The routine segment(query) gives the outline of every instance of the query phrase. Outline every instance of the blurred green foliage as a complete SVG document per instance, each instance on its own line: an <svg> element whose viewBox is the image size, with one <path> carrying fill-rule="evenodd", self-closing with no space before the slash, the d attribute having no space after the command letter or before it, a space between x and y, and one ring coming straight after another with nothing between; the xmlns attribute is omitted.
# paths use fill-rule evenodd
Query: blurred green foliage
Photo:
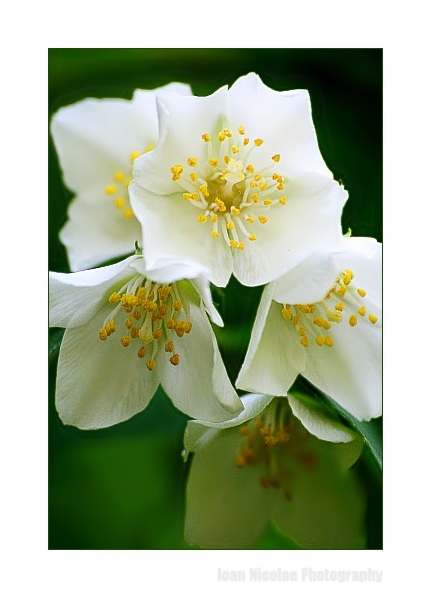
<svg viewBox="0 0 431 598"><path fill-rule="evenodd" d="M49 49L49 118L61 107L88 97L120 97L130 99L135 88L150 89L175 81L189 83L195 95L207 95L253 70L267 85L277 90L303 88L309 90L320 149L335 178L342 181L350 195L342 219L344 232L351 228L355 236L372 236L382 241L382 49ZM181 460L182 436L187 418L175 409L160 388L147 410L128 421L105 430L86 432L61 424L54 406L56 362L61 331L56 330L50 338L49 455L49 548L54 549L188 549L183 539L184 493L188 466ZM245 354L262 288L245 288L232 278L226 289L213 289L214 300L225 322L225 328L215 330L229 376L234 382ZM68 272L67 254L58 239L58 231L64 223L71 194L63 185L55 150L50 138L49 143L49 270ZM369 532L368 548L382 548L382 497L381 474L368 449L356 466L370 493L367 520ZM298 549L297 545L270 526L255 548L268 549Z"/></svg>

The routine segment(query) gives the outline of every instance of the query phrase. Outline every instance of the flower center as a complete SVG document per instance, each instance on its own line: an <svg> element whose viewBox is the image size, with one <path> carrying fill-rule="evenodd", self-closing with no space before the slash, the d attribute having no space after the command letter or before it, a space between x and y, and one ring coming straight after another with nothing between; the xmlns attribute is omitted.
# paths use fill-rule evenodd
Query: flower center
<svg viewBox="0 0 431 598"><path fill-rule="evenodd" d="M180 355L175 352L174 341L174 333L179 338L191 331L192 325L189 320L189 308L187 300L182 301L176 284L168 285L155 283L140 276L130 281L120 289L110 295L108 302L117 305L105 320L103 326L99 331L99 337L103 342L118 329L114 319L123 309L126 315L124 322L120 325L124 333L120 340L121 344L126 348L134 342L140 345L136 355L142 359L147 357L146 366L150 371L154 370L156 363L155 359L161 343L164 343L164 351L171 354L170 363L176 367L180 362Z"/></svg>
<svg viewBox="0 0 431 598"><path fill-rule="evenodd" d="M197 157L189 157L186 165L177 164L171 167L172 180L176 181L183 191L183 198L198 209L197 220L207 227L209 235L214 239L222 237L228 246L244 251L245 243L257 240L259 226L266 224L268 220L268 212L273 205L286 205L286 195L283 194L285 179L274 170L274 165L280 161L280 154L273 155L271 163L256 171L250 159L254 151L263 144L263 140L259 138L250 143L250 139L245 137L244 126L239 126L235 134L228 129L223 129L213 138L207 133L202 134L202 141L206 146L207 157L204 164L198 164Z"/></svg>
<svg viewBox="0 0 431 598"><path fill-rule="evenodd" d="M300 338L300 343L305 347L309 347L309 337L314 338L316 344L320 347L333 347L334 343L333 338L327 333L331 328L332 324L339 325L348 317L349 326L354 327L358 322L358 315L363 319L368 312L362 301L366 295L366 291L351 284L355 274L350 270L346 270L339 275L336 282L323 301L314 304L300 305L294 305L286 304L281 311L283 317L290 325L294 326ZM373 326L379 319L370 312L367 319Z"/></svg>
<svg viewBox="0 0 431 598"><path fill-rule="evenodd" d="M290 501L293 497L292 486L297 475L302 475L304 469L310 471L316 466L317 454L308 447L309 432L300 428L287 409L282 409L280 402L275 412L267 411L239 429L239 434L245 438L244 443L235 460L235 465L239 468L250 466L258 466L262 473L259 484L263 488L272 488L282 489L285 499Z"/></svg>
<svg viewBox="0 0 431 598"><path fill-rule="evenodd" d="M127 176L124 171L118 170L113 175L113 182L106 186L104 192L108 196L113 200L113 204L118 210L122 212L123 217L127 219L131 219L135 216L130 205L128 190L128 186L132 180L132 169L134 160L140 156L142 152L135 151L130 154L130 167ZM150 145L143 151L146 153L154 149L154 145Z"/></svg>

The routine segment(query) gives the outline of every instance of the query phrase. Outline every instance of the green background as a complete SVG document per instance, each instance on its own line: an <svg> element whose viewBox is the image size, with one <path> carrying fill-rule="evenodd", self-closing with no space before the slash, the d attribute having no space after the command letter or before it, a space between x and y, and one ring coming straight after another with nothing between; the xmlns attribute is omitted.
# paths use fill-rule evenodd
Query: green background
<svg viewBox="0 0 431 598"><path fill-rule="evenodd" d="M307 89L310 93L314 121L322 154L335 178L343 182L350 195L342 219L344 232L351 228L354 236L371 236L382 241L382 49L49 49L49 118L61 107L88 97L118 97L130 99L135 88L152 89L174 81L189 83L195 95L206 95L252 71L260 75L264 83L276 90ZM174 409L162 391L158 391L147 410L128 421L105 430L85 432L61 424L54 405L57 352L54 347L49 360L49 549L190 549L183 540L184 494L188 465L181 460L182 436L187 418ZM244 357L262 288L243 288L233 278L225 290L214 289L214 299L225 322L225 328L216 331L222 354L230 377L234 382ZM66 253L58 238L58 231L64 223L71 195L63 184L54 147L49 139L49 270L68 272ZM356 466L369 491L368 522L368 548L382 548L381 474L368 451ZM298 548L270 526L256 548Z"/></svg>

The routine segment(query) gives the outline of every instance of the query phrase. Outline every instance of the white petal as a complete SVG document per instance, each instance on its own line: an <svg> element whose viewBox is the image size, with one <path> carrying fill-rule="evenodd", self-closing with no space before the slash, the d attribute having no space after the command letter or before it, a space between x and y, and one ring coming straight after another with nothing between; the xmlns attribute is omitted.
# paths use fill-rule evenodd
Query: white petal
<svg viewBox="0 0 431 598"><path fill-rule="evenodd" d="M320 153L311 114L309 94L304 90L296 90L288 92L277 92L264 85L258 76L252 73L237 80L227 94L227 103L228 107L227 120L233 129L241 125L245 126L246 136L252 139L263 138L264 143L252 156L252 162L258 167L270 162L272 155L280 153L281 157L278 168L289 177L297 177L301 172L314 171L332 179L332 175L326 166Z"/></svg>
<svg viewBox="0 0 431 598"><path fill-rule="evenodd" d="M300 343L299 338L292 326L288 326L282 315L282 306L272 300L273 285L268 285L264 292L259 306L251 336L250 344L236 383L236 387L253 392L271 395L284 395L296 379L297 375L305 369L305 353L304 348Z"/></svg>
<svg viewBox="0 0 431 598"><path fill-rule="evenodd" d="M78 328L66 330L60 349L57 377L56 406L63 423L76 426L83 429L94 429L110 426L128 419L145 408L157 389L166 361L159 358L155 371L149 372L145 365L145 360L138 358L134 345L124 348L120 341L119 331L102 343L97 333L110 308L99 310L90 323Z"/></svg>
<svg viewBox="0 0 431 598"><path fill-rule="evenodd" d="M262 532L268 520L267 498L259 485L258 471L254 467L236 468L235 459L240 449L242 439L237 430L220 431L204 448L194 455L187 486L186 501L185 540L202 548L251 548Z"/></svg>
<svg viewBox="0 0 431 598"><path fill-rule="evenodd" d="M125 219L120 210L115 208L113 201L103 196L102 190L99 203L88 202L80 198L75 198L69 206L68 215L69 219L60 232L60 239L67 249L68 258L71 270L76 271L96 266L104 261L133 252L135 247L135 241L141 241L142 232L136 218Z"/></svg>
<svg viewBox="0 0 431 598"><path fill-rule="evenodd" d="M127 280L136 275L136 271L130 267L138 258L134 255L116 264L70 274L49 272L49 302L50 308L49 325L55 327L74 327L81 326L90 320L104 302L108 300L110 293L118 289Z"/></svg>
<svg viewBox="0 0 431 598"><path fill-rule="evenodd" d="M190 320L192 324L191 332L178 339L174 339L175 350L180 356L180 364L176 366L167 365L162 382L163 387L175 406L181 411L194 418L215 421L223 421L230 418L243 408L242 404L229 380L219 352L214 333L209 322L203 307L190 302Z"/></svg>

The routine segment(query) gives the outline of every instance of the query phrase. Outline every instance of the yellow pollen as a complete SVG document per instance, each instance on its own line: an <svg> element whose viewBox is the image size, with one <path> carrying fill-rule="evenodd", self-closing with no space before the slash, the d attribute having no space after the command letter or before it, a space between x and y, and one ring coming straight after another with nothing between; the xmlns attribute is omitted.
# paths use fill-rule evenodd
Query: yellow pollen
<svg viewBox="0 0 431 598"><path fill-rule="evenodd" d="M256 182L252 181L250 184L250 188L256 188L258 186Z"/></svg>
<svg viewBox="0 0 431 598"><path fill-rule="evenodd" d="M341 302L339 302L335 307L336 310L342 312L344 308L344 304Z"/></svg>
<svg viewBox="0 0 431 598"><path fill-rule="evenodd" d="M258 193L254 194L253 194L251 198L254 203L258 203L259 197Z"/></svg>
<svg viewBox="0 0 431 598"><path fill-rule="evenodd" d="M234 223L230 221L226 224L226 228L229 230L234 230L235 228L234 224L232 224Z"/></svg>
<svg viewBox="0 0 431 598"><path fill-rule="evenodd" d="M226 133L223 131L222 131L218 133L218 140L221 142L225 140L226 138Z"/></svg>
<svg viewBox="0 0 431 598"><path fill-rule="evenodd" d="M284 186L283 183L279 183L281 184L277 185L277 189L280 190L284 190Z"/></svg>
<svg viewBox="0 0 431 598"><path fill-rule="evenodd" d="M206 133L202 134L202 139L204 142L208 142L211 141L211 137Z"/></svg>
<svg viewBox="0 0 431 598"><path fill-rule="evenodd" d="M265 182L261 182L259 186L262 191L266 189L267 187L267 183Z"/></svg>
<svg viewBox="0 0 431 598"><path fill-rule="evenodd" d="M195 157L189 157L187 161L188 165L191 167L193 167L197 165L198 161L199 160Z"/></svg>
<svg viewBox="0 0 431 598"><path fill-rule="evenodd" d="M331 336L327 336L325 339L324 344L329 347L333 347L333 340Z"/></svg>
<svg viewBox="0 0 431 598"><path fill-rule="evenodd" d="M345 285L349 285L352 279L351 275L347 272L342 276L343 282Z"/></svg>
<svg viewBox="0 0 431 598"><path fill-rule="evenodd" d="M255 175L254 178L255 181L258 182L262 180L262 175L258 173L258 174Z"/></svg>
<svg viewBox="0 0 431 598"><path fill-rule="evenodd" d="M249 138L244 138L243 143L244 146L247 146L250 140Z"/></svg>
<svg viewBox="0 0 431 598"><path fill-rule="evenodd" d="M251 234L249 237L250 242L251 241L255 241L257 238L255 234Z"/></svg>
<svg viewBox="0 0 431 598"><path fill-rule="evenodd" d="M185 192L187 193L183 193L183 197L186 201L191 199L193 194Z"/></svg>
<svg viewBox="0 0 431 598"><path fill-rule="evenodd" d="M181 310L183 306L181 300L176 300L173 305L174 310L177 311Z"/></svg>
<svg viewBox="0 0 431 598"><path fill-rule="evenodd" d="M211 219L210 219L213 223L217 221L218 219L217 215L216 214L212 214Z"/></svg>
<svg viewBox="0 0 431 598"><path fill-rule="evenodd" d="M267 218L263 216L259 216L258 219L261 224L263 224L267 223L268 219Z"/></svg>
<svg viewBox="0 0 431 598"><path fill-rule="evenodd" d="M240 242L237 247L238 250L244 250L244 242Z"/></svg>
<svg viewBox="0 0 431 598"><path fill-rule="evenodd" d="M178 337L180 337L184 336L184 330L180 328L176 327L175 331Z"/></svg>
<svg viewBox="0 0 431 598"><path fill-rule="evenodd" d="M245 134L245 130L243 126L239 126L238 128L238 132L240 135L244 135Z"/></svg>
<svg viewBox="0 0 431 598"><path fill-rule="evenodd" d="M357 323L357 318L356 314L352 314L349 319L349 323L352 327L356 325Z"/></svg>
<svg viewBox="0 0 431 598"><path fill-rule="evenodd" d="M225 128L224 131L225 135L230 138L231 136L232 138L232 133L229 129Z"/></svg>
<svg viewBox="0 0 431 598"><path fill-rule="evenodd" d="M283 196L283 197L279 199L279 203L283 205L287 204L286 203L286 196Z"/></svg>
<svg viewBox="0 0 431 598"><path fill-rule="evenodd" d="M176 321L174 319L170 318L169 318L166 323L167 328L170 329L174 329L175 327Z"/></svg>
<svg viewBox="0 0 431 598"><path fill-rule="evenodd" d="M137 151L135 151L130 153L130 158L131 162L132 162L138 158L141 154L141 152Z"/></svg>
<svg viewBox="0 0 431 598"><path fill-rule="evenodd" d="M354 274L353 273L350 269L346 269L345 272L349 274L351 277L352 280L354 278Z"/></svg>
<svg viewBox="0 0 431 598"><path fill-rule="evenodd" d="M346 294L347 288L345 285L340 285L340 286L337 291L338 295L340 295L342 297Z"/></svg>
<svg viewBox="0 0 431 598"><path fill-rule="evenodd" d="M365 290L361 289L360 290L358 287L357 292L362 298L366 296L366 294Z"/></svg>
<svg viewBox="0 0 431 598"><path fill-rule="evenodd" d="M109 298L109 302L112 303L116 303L120 301L121 299L120 295L116 292L113 292Z"/></svg>
<svg viewBox="0 0 431 598"><path fill-rule="evenodd" d="M114 321L112 320L108 322L105 328L108 335L108 336L115 332L116 331L116 327Z"/></svg>
<svg viewBox="0 0 431 598"><path fill-rule="evenodd" d="M296 315L295 315L292 320L292 321L295 326L299 324L300 322L300 316Z"/></svg>
<svg viewBox="0 0 431 598"><path fill-rule="evenodd" d="M280 154L277 154L273 156L272 157L271 159L275 162L278 163L280 160Z"/></svg>
<svg viewBox="0 0 431 598"><path fill-rule="evenodd" d="M239 214L241 213L240 209L233 207L231 209L231 213L235 216L241 215Z"/></svg>
<svg viewBox="0 0 431 598"><path fill-rule="evenodd" d="M358 314L362 316L365 316L366 312L366 308L363 306L361 306L358 310Z"/></svg>
<svg viewBox="0 0 431 598"><path fill-rule="evenodd" d="M373 314L369 314L369 319L372 324L375 324L377 322L378 318Z"/></svg>
<svg viewBox="0 0 431 598"><path fill-rule="evenodd" d="M331 327L331 323L329 321L325 320L324 320L322 325L325 330L329 330Z"/></svg>
<svg viewBox="0 0 431 598"><path fill-rule="evenodd" d="M216 231L211 231L210 236L213 238L219 238L219 233Z"/></svg>
<svg viewBox="0 0 431 598"><path fill-rule="evenodd" d="M316 337L315 341L318 345L319 346L323 346L325 343L325 337L321 336L317 336L319 337Z"/></svg>
<svg viewBox="0 0 431 598"><path fill-rule="evenodd" d="M201 214L199 214L198 217L198 221L203 223L207 222L207 217L205 215Z"/></svg>
<svg viewBox="0 0 431 598"><path fill-rule="evenodd" d="M116 193L117 191L117 186L115 185L109 185L105 187L105 194L108 195L112 195Z"/></svg>
<svg viewBox="0 0 431 598"><path fill-rule="evenodd" d="M170 359L171 364L175 366L179 365L180 361L180 356L177 354L173 354Z"/></svg>
<svg viewBox="0 0 431 598"><path fill-rule="evenodd" d="M146 356L147 350L145 345L143 345L138 351L138 357L140 358L144 358Z"/></svg>
<svg viewBox="0 0 431 598"><path fill-rule="evenodd" d="M158 339L160 338L162 333L162 329L160 328L156 329L152 332L152 335L154 339Z"/></svg>
<svg viewBox="0 0 431 598"><path fill-rule="evenodd" d="M171 354L174 350L174 343L172 341L168 341L165 345L165 352L170 352Z"/></svg>
<svg viewBox="0 0 431 598"><path fill-rule="evenodd" d="M246 220L247 222L252 223L254 222L254 218L252 217L247 217Z"/></svg>
<svg viewBox="0 0 431 598"><path fill-rule="evenodd" d="M168 306L166 305L162 305L158 307L158 313L162 318L167 314L168 310Z"/></svg>
<svg viewBox="0 0 431 598"><path fill-rule="evenodd" d="M124 197L120 197L116 199L114 204L117 209L120 209L124 207L126 201Z"/></svg>
<svg viewBox="0 0 431 598"><path fill-rule="evenodd" d="M236 146L232 146L232 153L236 154L237 153L239 152L239 148Z"/></svg>
<svg viewBox="0 0 431 598"><path fill-rule="evenodd" d="M264 205L268 206L272 204L272 200L268 198L269 199L265 199L263 203L264 203Z"/></svg>
<svg viewBox="0 0 431 598"><path fill-rule="evenodd" d="M216 167L218 164L218 160L216 158L212 158L209 160L209 164L214 167Z"/></svg>
<svg viewBox="0 0 431 598"><path fill-rule="evenodd" d="M133 338L137 338L139 334L139 328L133 327L131 330L131 337Z"/></svg>
<svg viewBox="0 0 431 598"><path fill-rule="evenodd" d="M254 142L255 146L261 146L263 144L263 140L259 138L257 139L255 139Z"/></svg>
<svg viewBox="0 0 431 598"><path fill-rule="evenodd" d="M192 195L192 199L196 201L200 198L199 197L198 193L193 193Z"/></svg>
<svg viewBox="0 0 431 598"><path fill-rule="evenodd" d="M236 248L238 245L238 241L234 240L230 240L230 245L232 248Z"/></svg>
<svg viewBox="0 0 431 598"><path fill-rule="evenodd" d="M126 319L125 323L127 328L130 329L133 325L133 321L132 317L130 317Z"/></svg>
<svg viewBox="0 0 431 598"><path fill-rule="evenodd" d="M108 334L105 328L101 328L99 331L99 336L100 340L104 341L105 340L108 338Z"/></svg>
<svg viewBox="0 0 431 598"><path fill-rule="evenodd" d="M121 171L117 171L114 175L114 180L118 182L119 182L123 181L124 177L124 173Z"/></svg>
<svg viewBox="0 0 431 598"><path fill-rule="evenodd" d="M285 320L290 320L292 318L292 314L291 310L285 309L282 310L282 315Z"/></svg>
<svg viewBox="0 0 431 598"><path fill-rule="evenodd" d="M195 173L191 172L189 176L190 176L190 179L194 182L198 179L198 175ZM197 200L197 197L196 198Z"/></svg>
<svg viewBox="0 0 431 598"><path fill-rule="evenodd" d="M125 218L130 219L134 216L134 214L131 208L129 207L123 211L123 215Z"/></svg>
<svg viewBox="0 0 431 598"><path fill-rule="evenodd" d="M301 336L305 336L306 334L305 328L302 326L300 326L298 330L298 334Z"/></svg>
<svg viewBox="0 0 431 598"><path fill-rule="evenodd" d="M153 359L149 359L146 364L146 366L149 371L153 371L156 365L156 363Z"/></svg>
<svg viewBox="0 0 431 598"><path fill-rule="evenodd" d="M229 163L231 159L230 156L226 155L224 157L224 161L226 164L230 164Z"/></svg>
<svg viewBox="0 0 431 598"><path fill-rule="evenodd" d="M246 171L250 173L251 174L255 173L254 172L254 167L250 164L246 166Z"/></svg>
<svg viewBox="0 0 431 598"><path fill-rule="evenodd" d="M300 341L300 342L304 347L308 347L309 345L309 341L307 336L303 336Z"/></svg>
<svg viewBox="0 0 431 598"><path fill-rule="evenodd" d="M209 195L208 189L206 185L204 184L203 184L199 186L199 191L206 197L210 196Z"/></svg>
<svg viewBox="0 0 431 598"><path fill-rule="evenodd" d="M127 336L124 336L121 340L123 347L128 347L130 344L132 340L131 337Z"/></svg>

